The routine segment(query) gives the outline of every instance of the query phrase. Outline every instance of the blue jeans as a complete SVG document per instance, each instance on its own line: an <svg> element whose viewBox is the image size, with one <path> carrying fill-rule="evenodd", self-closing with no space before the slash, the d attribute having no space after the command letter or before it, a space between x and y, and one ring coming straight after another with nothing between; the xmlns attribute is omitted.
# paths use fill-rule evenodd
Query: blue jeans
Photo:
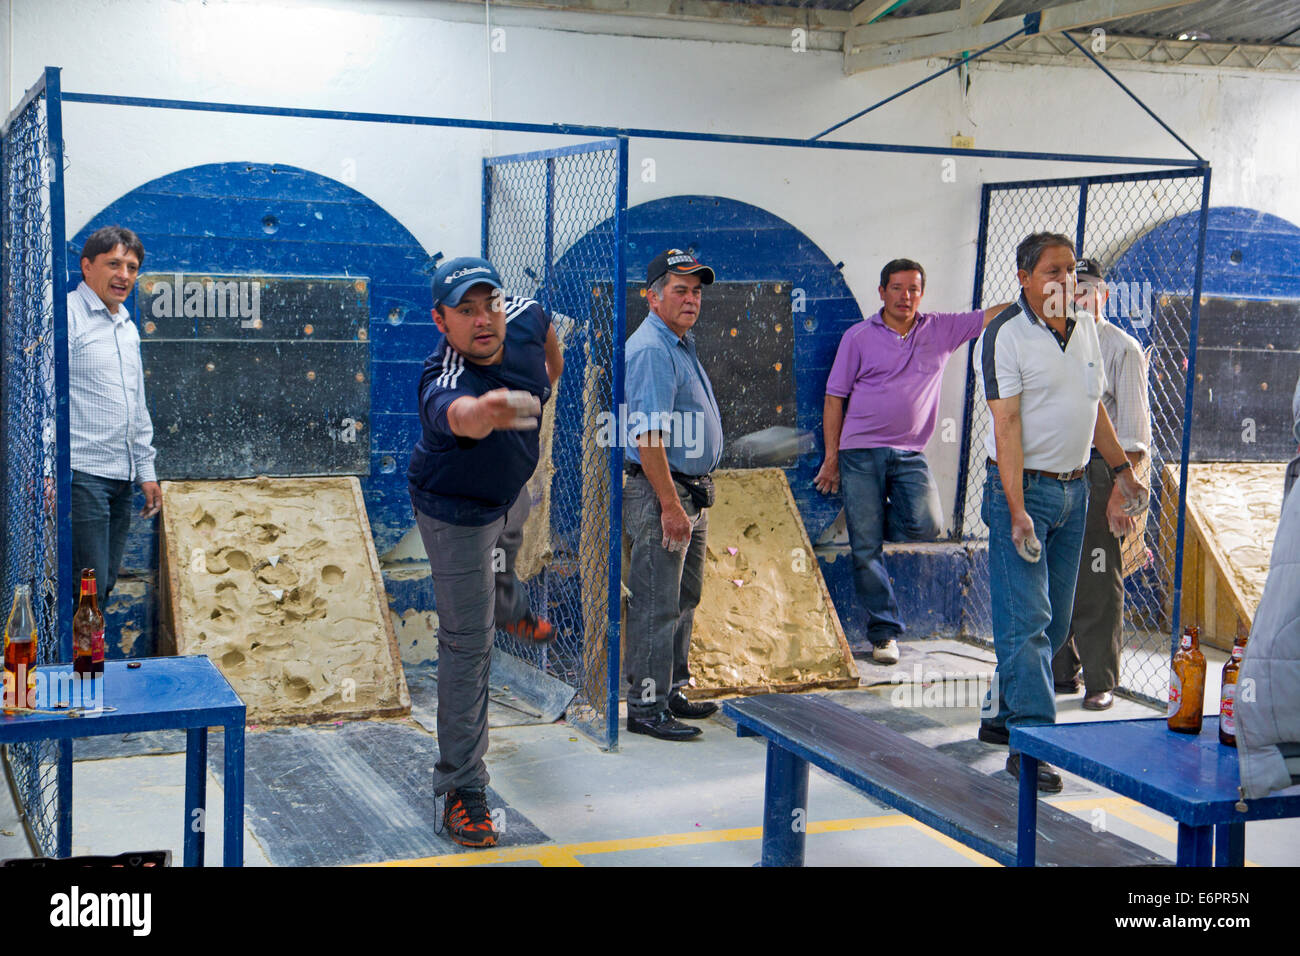
<svg viewBox="0 0 1300 956"><path fill-rule="evenodd" d="M1086 476L1067 482L1038 475L1023 476L1025 506L1043 549L1039 562L1030 563L1021 558L1012 543L1010 510L997 468L990 463L984 491L981 516L989 528L989 558L992 625L997 663L995 688L999 696L996 716L986 722L997 728L1054 724L1056 715L1051 661L1068 636L1087 513L1088 483ZM986 698L985 714L992 710L992 702Z"/></svg>
<svg viewBox="0 0 1300 956"><path fill-rule="evenodd" d="M73 573L78 583L83 568L94 568L98 602L101 613L105 613L109 594L115 585L123 556L132 516L133 488L131 481L110 479L73 471L72 476L70 506L70 520L72 535Z"/></svg>
<svg viewBox="0 0 1300 956"><path fill-rule="evenodd" d="M925 541L937 539L941 533L941 508L937 487L923 453L881 447L862 449L842 449L839 454L841 489L853 560L855 588L867 615L868 639L878 644L895 638L905 630L883 556L883 541Z"/></svg>

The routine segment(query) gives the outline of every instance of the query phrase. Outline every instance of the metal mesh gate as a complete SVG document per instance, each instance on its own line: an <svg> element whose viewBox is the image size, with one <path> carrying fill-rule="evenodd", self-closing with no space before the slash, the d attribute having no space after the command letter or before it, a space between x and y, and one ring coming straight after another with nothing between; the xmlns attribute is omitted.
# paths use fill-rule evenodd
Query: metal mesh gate
<svg viewBox="0 0 1300 956"><path fill-rule="evenodd" d="M2 148L3 186L0 269L3 310L3 373L0 445L3 449L3 602L6 621L17 584L31 586L38 637L38 665L70 659L71 574L68 516L67 410L55 397L67 395L67 357L62 188L60 178L61 132L57 70L49 70L4 124ZM60 783L70 788L70 766L60 767L70 753L66 744L41 742L6 747L9 772L31 837L44 855L71 853L66 821L60 826Z"/></svg>
<svg viewBox="0 0 1300 956"><path fill-rule="evenodd" d="M542 608L558 632L554 644L540 650L522 646L498 630L497 645L565 682L578 692L567 713L567 719L611 749L617 744L622 447L608 438L623 392L624 300L616 291L622 289L627 157L626 140L614 139L541 152L489 158L484 161L483 251L501 274L507 292L535 298L550 315L563 349L565 365L551 408L551 473L533 499L534 510L542 508L547 561L527 583L534 609Z"/></svg>
<svg viewBox="0 0 1300 956"><path fill-rule="evenodd" d="M1119 687L1137 697L1163 703L1168 689L1168 664L1180 595L1183 513L1191 396L1186 387L1189 368L1193 375L1209 172L1191 170L1059 180L989 184L984 187L974 300L976 305L1011 300L1019 295L1014 253L1018 242L1034 231L1055 231L1074 238L1077 255L1097 258L1105 265L1111 293L1106 317L1138 340L1148 357L1148 386L1152 417L1151 508L1146 525L1144 561L1125 581L1124 645ZM979 514L986 474L984 438L992 424L987 405L977 398L973 366L967 372L963 465L954 518L955 534L969 543L973 559L964 630L968 636L991 643L987 529Z"/></svg>

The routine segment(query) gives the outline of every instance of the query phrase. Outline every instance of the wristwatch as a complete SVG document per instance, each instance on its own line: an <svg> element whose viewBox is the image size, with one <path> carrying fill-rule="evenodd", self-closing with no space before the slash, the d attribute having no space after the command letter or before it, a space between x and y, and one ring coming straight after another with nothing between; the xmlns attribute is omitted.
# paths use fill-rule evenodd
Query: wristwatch
<svg viewBox="0 0 1300 956"><path fill-rule="evenodd" d="M1123 471L1132 467L1131 461L1126 460L1119 465L1112 468L1112 477L1116 477Z"/></svg>

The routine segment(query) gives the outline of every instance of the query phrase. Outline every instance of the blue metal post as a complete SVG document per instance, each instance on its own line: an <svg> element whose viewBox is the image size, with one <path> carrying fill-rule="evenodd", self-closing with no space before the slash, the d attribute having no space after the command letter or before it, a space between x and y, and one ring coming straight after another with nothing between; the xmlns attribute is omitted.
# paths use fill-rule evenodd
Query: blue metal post
<svg viewBox="0 0 1300 956"><path fill-rule="evenodd" d="M224 726L224 773L223 867L243 867L243 857L245 760L245 712L239 721Z"/></svg>
<svg viewBox="0 0 1300 956"><path fill-rule="evenodd" d="M490 259L489 250L489 219L491 199L491 185L492 167L489 159L485 157L482 162L482 183L481 236L481 258Z"/></svg>
<svg viewBox="0 0 1300 956"><path fill-rule="evenodd" d="M70 663L73 657L72 624L74 597L71 538L70 504L71 494L68 340L66 298L67 274L62 112L61 107L61 73L59 68L47 67L45 71L47 154L49 158L49 198L53 350L55 387L57 594L55 613L58 643L56 661ZM57 855L64 857L72 855L72 801L73 744L68 741L59 743L56 776L56 833Z"/></svg>
<svg viewBox="0 0 1300 956"><path fill-rule="evenodd" d="M1079 193L1075 242L1076 256L1085 256L1085 244L1087 205L1089 184L1085 182L1080 184Z"/></svg>
<svg viewBox="0 0 1300 956"><path fill-rule="evenodd" d="M1037 789L1038 759L1021 752L1020 763L1017 841L1017 867L1032 867L1036 865L1036 830L1038 793Z"/></svg>
<svg viewBox="0 0 1300 956"><path fill-rule="evenodd" d="M73 740L61 740L56 743L57 757L56 784L56 856L62 858L72 856L72 824ZM25 812L35 812L35 808L25 808Z"/></svg>
<svg viewBox="0 0 1300 956"><path fill-rule="evenodd" d="M761 861L762 867L800 867L804 865L806 828L808 824L807 799L809 769L807 761L782 748L774 741L768 741Z"/></svg>
<svg viewBox="0 0 1300 956"><path fill-rule="evenodd" d="M52 290L52 318L54 341L57 512L58 572L58 601L56 614L59 641L58 660L64 663L73 661L72 620L75 599L72 560L70 513L71 483L69 419L69 381L66 289L67 281L65 203L63 172L63 135L59 68L47 67L45 73L47 132L48 137Z"/></svg>
<svg viewBox="0 0 1300 956"><path fill-rule="evenodd" d="M608 577L607 700L607 747L616 751L618 744L618 704L620 681L621 611L621 562L622 516L622 477L624 454L621 440L614 440L609 450L610 547ZM612 380L612 413L617 421L619 408L625 403L626 271L628 169L628 139L620 136L617 141L617 198L614 223L615 262L611 293L614 299L614 325L611 344Z"/></svg>
<svg viewBox="0 0 1300 956"><path fill-rule="evenodd" d="M555 157L548 157L546 162L544 255L541 280L541 303L548 316L551 312L551 296L554 265L554 237Z"/></svg>
<svg viewBox="0 0 1300 956"><path fill-rule="evenodd" d="M188 867L198 867L204 865L206 826L206 791L207 727L188 729L185 768L185 814L183 840L183 866Z"/></svg>
<svg viewBox="0 0 1300 956"><path fill-rule="evenodd" d="M1200 300L1202 291L1211 175L1210 169L1207 165L1203 170L1202 199L1194 282L1192 291L1185 392L1183 431L1180 461L1172 603L1170 655L1175 651L1181 627L1181 612L1186 496L1193 415L1195 379Z"/></svg>
<svg viewBox="0 0 1300 956"><path fill-rule="evenodd" d="M1177 854L1176 865L1180 867L1208 867L1212 865L1213 840L1214 826L1193 826L1179 822L1177 834Z"/></svg>
<svg viewBox="0 0 1300 956"><path fill-rule="evenodd" d="M959 472L956 489L952 540L960 540L964 532L964 519L967 500L972 423L974 414L975 372L973 362L976 340L968 345L968 366L963 407L963 425L960 442ZM987 244L988 218L991 189L986 183L981 189L980 222L977 244L972 308L980 308L983 303L983 290Z"/></svg>

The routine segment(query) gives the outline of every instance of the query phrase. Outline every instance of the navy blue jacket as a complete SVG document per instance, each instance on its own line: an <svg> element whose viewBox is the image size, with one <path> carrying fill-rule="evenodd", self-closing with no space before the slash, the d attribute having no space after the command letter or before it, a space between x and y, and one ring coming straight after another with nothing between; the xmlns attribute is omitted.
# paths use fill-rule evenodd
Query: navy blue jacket
<svg viewBox="0 0 1300 956"><path fill-rule="evenodd" d="M482 527L506 513L535 469L539 458L539 431L495 430L479 441L452 434L446 410L459 396L477 397L499 388L526 390L545 403L552 393L545 363L545 340L551 322L543 309L531 299L511 295L505 299L506 327L503 362L496 365L479 365L462 357L441 335L432 354L426 359L417 394L422 433L413 451L407 473L413 506L423 514L453 524Z"/></svg>

